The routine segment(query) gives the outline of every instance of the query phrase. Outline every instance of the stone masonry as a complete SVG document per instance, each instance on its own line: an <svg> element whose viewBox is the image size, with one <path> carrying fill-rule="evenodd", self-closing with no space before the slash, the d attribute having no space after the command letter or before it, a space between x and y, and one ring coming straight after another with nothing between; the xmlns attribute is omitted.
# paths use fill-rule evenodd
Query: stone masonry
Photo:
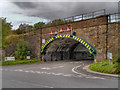
<svg viewBox="0 0 120 90"><path fill-rule="evenodd" d="M52 30L54 32L59 29L63 27L64 31L69 24L71 28L72 26L73 31L77 32L76 33L76 36L83 38L85 40L93 46L96 46L97 50L97 56L96 58L97 62L106 60L106 58L107 52L111 52L113 53L113 57L114 56L120 55L119 54L118 50L120 50L120 45L118 40L120 36L120 34L118 32L119 23L108 23L108 15L103 15L94 18L78 21L77 21L70 23L62 25L53 26L49 27L47 27L37 30L37 32L33 34L28 35L30 36L25 37L25 40L29 42L31 50L31 56L34 58L42 59L42 57L40 51L43 44L42 43L42 39L45 39L45 41L49 40L49 39L54 36L49 34ZM6 49L7 49L6 47L5 51L6 55L4 56L8 56L9 55ZM70 34L70 32L64 32L61 34ZM56 49L53 46L54 50ZM15 50L15 47L14 48Z"/></svg>

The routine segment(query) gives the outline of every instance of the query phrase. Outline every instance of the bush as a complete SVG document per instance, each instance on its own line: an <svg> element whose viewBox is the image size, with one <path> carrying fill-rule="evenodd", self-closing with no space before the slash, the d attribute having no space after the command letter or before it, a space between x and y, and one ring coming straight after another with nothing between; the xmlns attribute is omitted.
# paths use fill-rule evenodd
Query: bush
<svg viewBox="0 0 120 90"><path fill-rule="evenodd" d="M116 73L120 74L120 56L119 56L115 58L114 63L115 61L115 66L114 67L116 68L115 73Z"/></svg>
<svg viewBox="0 0 120 90"><path fill-rule="evenodd" d="M119 55L116 59L115 57L115 62L118 63L120 63L120 57Z"/></svg>
<svg viewBox="0 0 120 90"><path fill-rule="evenodd" d="M120 74L120 57L116 57L118 58L113 58L112 60L113 64L110 65L109 62L109 60L103 61L105 62L100 62L94 63L89 66L89 70L90 69L94 71L105 73L114 74Z"/></svg>
<svg viewBox="0 0 120 90"><path fill-rule="evenodd" d="M28 42L24 41L24 39L20 39L18 42L15 53L16 58L22 60L26 58L26 56L30 55L30 50Z"/></svg>

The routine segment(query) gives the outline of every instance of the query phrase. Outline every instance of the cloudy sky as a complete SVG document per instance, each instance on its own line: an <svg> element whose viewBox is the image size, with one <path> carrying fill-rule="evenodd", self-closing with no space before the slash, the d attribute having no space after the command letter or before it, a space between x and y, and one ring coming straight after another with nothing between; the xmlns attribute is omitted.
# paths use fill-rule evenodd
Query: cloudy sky
<svg viewBox="0 0 120 90"><path fill-rule="evenodd" d="M118 2L56 2L53 0L54 2L40 2L39 0L35 1L34 2L30 0L25 2L20 2L13 0L15 1L7 0L8 1L3 0L5 1L0 1L0 8L1 10L0 17L6 17L8 22L12 22L13 26L13 30L14 29L18 28L19 24L24 23L30 24L32 25L40 21L40 22L44 22L46 23L50 21L51 20L57 19L59 18L63 18L67 17L81 14L98 10L102 9L106 9L107 13L113 13L118 11Z"/></svg>

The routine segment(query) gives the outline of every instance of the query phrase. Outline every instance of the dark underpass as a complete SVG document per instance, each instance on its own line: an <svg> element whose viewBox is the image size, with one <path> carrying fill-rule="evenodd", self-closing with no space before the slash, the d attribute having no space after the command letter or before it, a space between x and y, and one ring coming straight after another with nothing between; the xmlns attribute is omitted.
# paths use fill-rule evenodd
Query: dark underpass
<svg viewBox="0 0 120 90"><path fill-rule="evenodd" d="M67 60L94 60L94 56L90 54L87 48L79 42L73 39L69 38L60 38L56 40L49 44L45 50L44 59L46 61L52 61Z"/></svg>

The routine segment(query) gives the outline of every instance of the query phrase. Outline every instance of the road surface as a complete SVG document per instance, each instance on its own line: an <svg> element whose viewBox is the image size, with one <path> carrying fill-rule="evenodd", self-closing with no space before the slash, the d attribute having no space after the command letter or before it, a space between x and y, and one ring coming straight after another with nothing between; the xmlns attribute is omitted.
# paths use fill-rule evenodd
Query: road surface
<svg viewBox="0 0 120 90"><path fill-rule="evenodd" d="M76 66L80 66L82 67L89 64L93 62L94 61L85 60L87 61L59 61L49 62L39 63L29 64L21 65L3 66L2 70L1 68L0 71L1 73L2 71L2 88L118 88L118 80L113 78L106 78L94 76L89 75L81 73L79 74L75 73L74 69Z"/></svg>

